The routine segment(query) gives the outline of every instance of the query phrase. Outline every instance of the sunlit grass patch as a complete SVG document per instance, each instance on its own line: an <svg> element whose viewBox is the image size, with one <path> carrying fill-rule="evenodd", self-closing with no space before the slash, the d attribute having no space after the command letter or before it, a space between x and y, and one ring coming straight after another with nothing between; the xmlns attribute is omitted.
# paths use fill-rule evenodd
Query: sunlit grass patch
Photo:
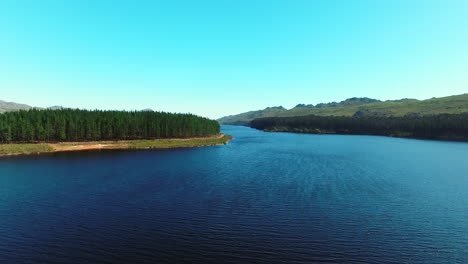
<svg viewBox="0 0 468 264"><path fill-rule="evenodd" d="M52 151L52 149L48 144L42 143L40 144L4 144L0 145L0 155L7 155L26 154L37 153L48 152Z"/></svg>
<svg viewBox="0 0 468 264"><path fill-rule="evenodd" d="M228 135L224 135L223 137L217 138L206 138L184 139L169 139L149 140L129 141L128 144L129 148L172 148L191 147L210 146L223 144L227 144L232 137Z"/></svg>

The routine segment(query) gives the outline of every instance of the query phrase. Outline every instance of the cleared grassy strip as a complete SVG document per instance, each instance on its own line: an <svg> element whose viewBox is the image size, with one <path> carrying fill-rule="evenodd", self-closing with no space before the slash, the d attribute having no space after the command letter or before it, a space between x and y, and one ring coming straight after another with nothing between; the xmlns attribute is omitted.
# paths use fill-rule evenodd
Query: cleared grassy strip
<svg viewBox="0 0 468 264"><path fill-rule="evenodd" d="M145 148L154 148L159 149L172 148L195 147L210 146L227 144L232 137L228 135L223 135L222 137L216 138L206 138L184 139L172 139L154 140L128 141L128 148L134 148L138 149Z"/></svg>
<svg viewBox="0 0 468 264"><path fill-rule="evenodd" d="M199 138L175 139L140 140L122 141L104 141L82 142L47 143L29 144L0 144L0 156L25 155L52 152L77 151L107 149L159 149L180 148L197 147L221 145L227 144L233 137L229 135L219 135L211 137Z"/></svg>
<svg viewBox="0 0 468 264"><path fill-rule="evenodd" d="M50 152L54 149L48 144L44 143L39 143L41 144L4 144L0 145L0 156L15 155L30 154L39 153Z"/></svg>

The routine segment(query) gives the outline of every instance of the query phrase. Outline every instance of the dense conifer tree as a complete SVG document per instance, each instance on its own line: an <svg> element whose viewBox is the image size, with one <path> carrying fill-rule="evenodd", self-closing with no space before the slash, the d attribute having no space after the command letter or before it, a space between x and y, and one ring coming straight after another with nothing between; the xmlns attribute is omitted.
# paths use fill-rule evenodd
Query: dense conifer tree
<svg viewBox="0 0 468 264"><path fill-rule="evenodd" d="M202 137L216 134L220 132L220 127L217 121L189 114L177 114L147 111L141 112L113 111L96 111L66 109L56 110L34 110L11 112L0 114L0 143L49 141L60 141L118 140L131 139L146 139L196 137Z"/></svg>
<svg viewBox="0 0 468 264"><path fill-rule="evenodd" d="M272 131L283 131L304 133L327 134L347 134L378 135L419 138L434 139L443 139L468 141L468 114L440 114L438 115L414 116L392 117L355 117L333 116L318 116L312 115L308 116L260 118L251 121L250 126L257 129Z"/></svg>

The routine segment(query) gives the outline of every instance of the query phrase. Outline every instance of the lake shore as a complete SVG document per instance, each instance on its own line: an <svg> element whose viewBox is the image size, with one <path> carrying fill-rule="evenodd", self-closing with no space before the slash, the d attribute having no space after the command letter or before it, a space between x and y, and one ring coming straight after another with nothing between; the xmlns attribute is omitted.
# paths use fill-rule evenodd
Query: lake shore
<svg viewBox="0 0 468 264"><path fill-rule="evenodd" d="M8 156L27 155L46 153L93 150L102 150L109 149L113 150L136 149L160 149L183 148L200 147L222 145L227 144L233 137L229 135L221 134L208 137L186 138L156 139L132 140L110 141L69 142L47 143L36 143L14 144L0 144L0 157Z"/></svg>
<svg viewBox="0 0 468 264"><path fill-rule="evenodd" d="M423 140L446 141L453 142L468 142L468 137L451 135L446 135L430 137L421 137L413 136L407 133L382 134L372 133L348 133L332 131L314 129L300 128L278 128L276 127L274 128L258 129L265 132L276 133L291 133L302 134L325 135L338 135L371 136L378 136L396 138L412 139Z"/></svg>

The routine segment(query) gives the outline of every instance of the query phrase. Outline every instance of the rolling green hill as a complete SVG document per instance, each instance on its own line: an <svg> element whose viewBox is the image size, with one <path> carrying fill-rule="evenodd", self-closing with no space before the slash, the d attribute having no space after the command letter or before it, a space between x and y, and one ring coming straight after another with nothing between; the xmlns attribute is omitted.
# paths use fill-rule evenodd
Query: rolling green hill
<svg viewBox="0 0 468 264"><path fill-rule="evenodd" d="M258 118L265 117L282 116L282 114L288 111L289 110L287 110L281 106L278 107L269 107L263 110L251 111L243 113L237 115L233 115L220 118L220 119L217 120L222 124L241 125L245 125L252 120Z"/></svg>
<svg viewBox="0 0 468 264"><path fill-rule="evenodd" d="M310 105L299 104L295 107L288 110L281 107L267 108L263 110L253 111L240 114L223 117L217 120L222 124L246 125L254 119L265 117L286 117L312 115L323 116L348 116L371 117L377 117L382 116L386 117L395 116L421 116L446 113L449 114L458 114L468 112L468 94L459 95L437 98L433 98L425 100L405 99L390 101L383 101L367 98L351 98L338 103L334 102L326 104Z"/></svg>

